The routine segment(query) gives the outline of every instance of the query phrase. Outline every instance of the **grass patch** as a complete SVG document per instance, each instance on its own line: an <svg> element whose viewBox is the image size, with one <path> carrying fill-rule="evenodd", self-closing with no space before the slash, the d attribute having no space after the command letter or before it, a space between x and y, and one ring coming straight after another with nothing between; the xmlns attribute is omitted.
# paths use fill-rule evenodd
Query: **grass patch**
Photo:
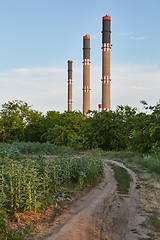
<svg viewBox="0 0 160 240"><path fill-rule="evenodd" d="M143 154L135 152L125 151L115 152L117 151L110 151L108 152L103 152L104 157L124 162L124 163L128 164L139 171L140 169L143 170L150 172L155 173L159 175L160 173L160 155L152 153L153 154Z"/></svg>
<svg viewBox="0 0 160 240"><path fill-rule="evenodd" d="M154 232L155 231L159 233L160 233L160 220L157 216L153 215L152 214L149 218L149 222L152 226L154 228Z"/></svg>
<svg viewBox="0 0 160 240"><path fill-rule="evenodd" d="M128 194L130 186L130 182L131 180L130 176L127 171L127 170L119 166L112 164L111 163L111 168L113 169L115 176L115 180L116 178L118 191L121 194Z"/></svg>

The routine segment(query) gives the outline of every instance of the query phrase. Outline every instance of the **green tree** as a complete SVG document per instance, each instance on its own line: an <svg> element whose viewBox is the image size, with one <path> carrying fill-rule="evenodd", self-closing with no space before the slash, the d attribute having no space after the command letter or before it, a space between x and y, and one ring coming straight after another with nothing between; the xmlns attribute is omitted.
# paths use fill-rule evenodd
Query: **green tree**
<svg viewBox="0 0 160 240"><path fill-rule="evenodd" d="M45 117L41 112L35 111L34 110L30 110L28 117L28 122L26 126L25 125L24 134L24 141L37 142L43 142L43 141L42 137L46 130Z"/></svg>
<svg viewBox="0 0 160 240"><path fill-rule="evenodd" d="M48 111L44 119L44 121L42 121L42 123L41 127L43 127L43 134L41 136L41 141L44 142L48 141L53 142L53 137L51 133L51 129L54 128L55 125L59 125L61 116L60 112L56 111Z"/></svg>
<svg viewBox="0 0 160 240"><path fill-rule="evenodd" d="M14 101L9 101L9 102L2 105L2 109L0 112L0 133L1 139L0 139L2 142L13 141L23 141L25 138L25 129L28 125L29 123L30 125L32 120L33 122L33 115L36 116L38 115L38 112L31 109L31 108L27 103L20 100L16 100Z"/></svg>
<svg viewBox="0 0 160 240"><path fill-rule="evenodd" d="M132 120L132 127L130 131L131 132L130 137L128 140L128 147L129 149L144 153L148 153L151 152L152 148L159 145L160 139L160 128L159 124L160 120L160 105L159 101L155 106L150 106L147 102L143 100L141 102L145 111L135 114L134 118Z"/></svg>
<svg viewBox="0 0 160 240"><path fill-rule="evenodd" d="M92 117L85 120L83 127L83 134L85 137L85 145L89 147L90 148L101 148L104 150L118 150L125 149L126 147L126 128L125 119L122 112L117 111L116 112L110 111L108 112L104 111L100 112L94 111L91 114Z"/></svg>
<svg viewBox="0 0 160 240"><path fill-rule="evenodd" d="M59 116L57 119L54 115L54 121L52 122L53 126L50 127L46 135L46 140L53 143L57 145L61 145L72 146L77 137L80 133L83 119L83 115L79 112L67 112L67 111L59 115Z"/></svg>
<svg viewBox="0 0 160 240"><path fill-rule="evenodd" d="M122 114L118 112L114 112L111 111L107 112L103 112L101 113L101 117L98 125L99 137L99 147L105 150L121 150L126 148L125 134L126 132L126 125Z"/></svg>

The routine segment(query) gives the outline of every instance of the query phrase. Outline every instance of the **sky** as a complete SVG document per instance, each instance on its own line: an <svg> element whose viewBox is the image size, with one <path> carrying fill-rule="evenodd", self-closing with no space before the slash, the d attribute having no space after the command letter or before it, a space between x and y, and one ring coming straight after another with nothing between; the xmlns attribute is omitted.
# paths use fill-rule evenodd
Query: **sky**
<svg viewBox="0 0 160 240"><path fill-rule="evenodd" d="M70 58L73 62L73 110L78 111L82 111L82 91L83 77L82 68L83 54L82 50L83 44L83 36L87 34L91 36L91 110L98 110L98 105L101 101L102 83L101 84L102 72L102 52L101 48L102 40L102 17L106 15L111 15L111 41L112 45L111 56L111 107L114 111L118 105L127 105L141 109L140 101L145 100L151 105L155 105L160 98L160 33L159 29L160 17L160 0L63 0L0 0L0 109L4 103L14 100L21 100L28 103L33 109L45 113L53 110L63 112L67 109L67 62Z"/></svg>

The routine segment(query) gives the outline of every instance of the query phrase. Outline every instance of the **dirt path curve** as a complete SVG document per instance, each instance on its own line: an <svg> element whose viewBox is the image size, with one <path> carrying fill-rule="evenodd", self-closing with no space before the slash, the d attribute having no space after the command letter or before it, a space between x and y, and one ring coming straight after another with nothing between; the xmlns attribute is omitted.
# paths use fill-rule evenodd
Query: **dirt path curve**
<svg viewBox="0 0 160 240"><path fill-rule="evenodd" d="M141 239L146 237L144 230L140 228L140 224L145 220L139 211L137 206L139 200L138 191L136 188L136 177L135 173L131 170L127 168L121 163L115 161L109 160L105 160L105 175L103 181L95 188L90 191L87 195L83 196L79 199L73 203L72 207L68 210L61 216L57 217L55 220L54 226L48 236L42 239L49 240L136 240ZM121 195L117 193L116 181L112 169L108 165L109 162L111 162L127 169L132 178L129 194L127 196Z"/></svg>

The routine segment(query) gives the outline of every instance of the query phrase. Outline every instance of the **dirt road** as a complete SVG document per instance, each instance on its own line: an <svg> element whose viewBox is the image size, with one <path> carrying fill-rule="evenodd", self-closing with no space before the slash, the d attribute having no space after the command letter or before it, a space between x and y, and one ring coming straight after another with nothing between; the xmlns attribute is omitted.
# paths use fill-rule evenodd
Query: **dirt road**
<svg viewBox="0 0 160 240"><path fill-rule="evenodd" d="M95 188L93 189L84 196L81 197L73 203L73 205L60 216L55 219L53 228L50 232L47 237L40 239L49 240L128 240L149 239L147 237L148 231L141 227L146 218L146 214L139 208L139 191L137 188L137 181L135 173L131 170L127 168L121 163L115 161L109 160L105 160L105 173L103 181ZM128 195L120 195L117 191L116 181L112 169L108 166L109 162L120 165L122 167L126 168L132 179L130 186L130 190Z"/></svg>

